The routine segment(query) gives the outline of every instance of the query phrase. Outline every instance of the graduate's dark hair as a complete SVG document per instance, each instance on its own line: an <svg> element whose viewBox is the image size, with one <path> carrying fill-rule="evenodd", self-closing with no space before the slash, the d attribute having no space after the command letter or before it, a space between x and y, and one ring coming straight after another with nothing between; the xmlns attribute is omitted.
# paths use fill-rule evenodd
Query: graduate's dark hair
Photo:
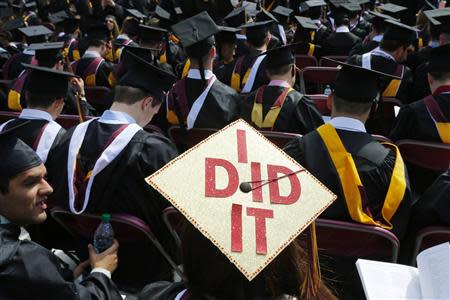
<svg viewBox="0 0 450 300"><path fill-rule="evenodd" d="M269 29L267 29L265 30L260 32L254 31L256 30L248 31L247 32L246 37L249 44L257 48L259 48L263 46L265 44L267 35L269 31Z"/></svg>
<svg viewBox="0 0 450 300"><path fill-rule="evenodd" d="M408 41L392 40L387 40L383 38L380 43L380 48L383 50L387 51L392 52L396 50L401 47L405 48L409 47L412 43Z"/></svg>
<svg viewBox="0 0 450 300"><path fill-rule="evenodd" d="M230 262L228 258L190 223L186 223L182 235L183 248L182 253L184 272L187 278L187 285L190 295L195 299L209 299L214 298L228 300L242 300L262 298L275 299L285 294L296 296L300 296L304 277L309 267L308 255L296 239L278 255L262 272L249 282L243 274ZM337 299L322 281L316 299L320 300Z"/></svg>
<svg viewBox="0 0 450 300"><path fill-rule="evenodd" d="M438 81L445 81L450 80L450 72L429 72L430 76L434 79Z"/></svg>
<svg viewBox="0 0 450 300"><path fill-rule="evenodd" d="M266 68L268 75L274 76L272 75L283 75L291 72L293 64L287 64L289 65L284 65L268 67L270 66L266 65Z"/></svg>
<svg viewBox="0 0 450 300"><path fill-rule="evenodd" d="M27 104L28 107L35 107L46 108L50 107L53 103L55 101L62 98L65 98L65 96L56 96L55 94L37 93L32 93L26 90L25 95L25 100Z"/></svg>
<svg viewBox="0 0 450 300"><path fill-rule="evenodd" d="M208 38L191 46L186 48L185 50L190 59L193 59L198 63L201 79L204 85L206 86L206 81L204 73L204 66L210 51L215 44L215 41L214 36L212 36Z"/></svg>
<svg viewBox="0 0 450 300"><path fill-rule="evenodd" d="M372 109L373 102L365 103L352 102L344 99L340 97L335 94L333 94L333 103L335 111L355 115L362 115L370 111L371 107Z"/></svg>
<svg viewBox="0 0 450 300"><path fill-rule="evenodd" d="M134 87L128 86L117 85L114 90L114 102L122 103L132 105L138 102L147 97L151 96L148 92L142 89ZM153 97L151 104L152 108L162 103L163 98L159 97Z"/></svg>
<svg viewBox="0 0 450 300"><path fill-rule="evenodd" d="M309 8L308 12L308 16L312 19L319 19L321 17L322 11L322 7L320 6L316 6L318 7L313 7Z"/></svg>

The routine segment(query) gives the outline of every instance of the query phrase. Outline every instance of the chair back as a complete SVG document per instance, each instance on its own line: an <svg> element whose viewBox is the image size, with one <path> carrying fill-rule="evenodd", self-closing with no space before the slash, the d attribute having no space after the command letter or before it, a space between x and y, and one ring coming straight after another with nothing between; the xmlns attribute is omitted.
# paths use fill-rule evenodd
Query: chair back
<svg viewBox="0 0 450 300"><path fill-rule="evenodd" d="M339 62L346 62L348 58L348 56L325 56L321 58L319 62L319 66L324 67L335 67L339 66L339 63L328 60L327 58L332 59Z"/></svg>
<svg viewBox="0 0 450 300"><path fill-rule="evenodd" d="M412 255L411 258L412 259L411 264L412 266L416 266L416 260L417 256L421 251L445 242L450 242L450 227L435 226L431 226L423 229L419 231L416 237Z"/></svg>
<svg viewBox="0 0 450 300"><path fill-rule="evenodd" d="M112 102L112 98L108 98L112 90L106 87L98 86L94 86L96 87L85 87L85 92L87 101L94 107L99 114L103 113L106 110L111 106Z"/></svg>
<svg viewBox="0 0 450 300"><path fill-rule="evenodd" d="M305 67L300 73L300 85L301 91L304 95L310 93L309 89L307 89L307 85L318 85L319 94L322 91L323 85L334 83L339 72L339 69L334 67Z"/></svg>
<svg viewBox="0 0 450 300"><path fill-rule="evenodd" d="M331 114L331 110L328 108L327 103L328 96L324 94L313 94L309 95L305 95L308 97L312 100L313 100L317 108L323 116L330 116Z"/></svg>
<svg viewBox="0 0 450 300"><path fill-rule="evenodd" d="M10 120L10 119L14 119L18 117L20 114L19 112L1 111L0 112L0 124L4 123Z"/></svg>
<svg viewBox="0 0 450 300"><path fill-rule="evenodd" d="M449 168L450 164L450 144L437 143L433 142L427 142L415 140L410 140L406 139L397 141L396 143L399 148L403 158L406 162L424 169L441 172L445 171Z"/></svg>
<svg viewBox="0 0 450 300"><path fill-rule="evenodd" d="M316 57L312 56L304 55L296 55L295 58L295 63L298 69L302 70L303 69L306 67L314 67L318 66L318 62Z"/></svg>
<svg viewBox="0 0 450 300"><path fill-rule="evenodd" d="M285 132L269 131L261 130L260 133L278 147L282 149L288 143L295 138L301 137L301 135L299 134Z"/></svg>

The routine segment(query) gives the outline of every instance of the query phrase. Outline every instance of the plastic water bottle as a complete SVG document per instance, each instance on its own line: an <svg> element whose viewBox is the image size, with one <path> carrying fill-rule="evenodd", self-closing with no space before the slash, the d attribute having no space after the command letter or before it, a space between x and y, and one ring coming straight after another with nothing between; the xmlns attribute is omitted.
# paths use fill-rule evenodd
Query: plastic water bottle
<svg viewBox="0 0 450 300"><path fill-rule="evenodd" d="M95 232L93 243L93 245L97 253L100 253L111 247L114 241L114 233L111 223L110 225L111 215L109 214L102 214L101 218L101 222L102 221L98 227Z"/></svg>
<svg viewBox="0 0 450 300"><path fill-rule="evenodd" d="M328 96L329 95L331 94L332 90L331 91L331 87L328 83L325 87L324 91L324 95Z"/></svg>

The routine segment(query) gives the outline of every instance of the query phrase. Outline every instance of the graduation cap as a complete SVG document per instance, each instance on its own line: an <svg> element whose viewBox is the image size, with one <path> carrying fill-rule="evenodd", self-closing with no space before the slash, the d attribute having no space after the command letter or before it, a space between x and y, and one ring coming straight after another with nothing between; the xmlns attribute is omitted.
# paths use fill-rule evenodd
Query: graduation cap
<svg viewBox="0 0 450 300"><path fill-rule="evenodd" d="M342 4L350 3L350 0L330 0L330 4L335 8L339 8Z"/></svg>
<svg viewBox="0 0 450 300"><path fill-rule="evenodd" d="M147 92L153 96L162 99L165 94L177 80L175 75L161 68L130 51L128 51L127 56L132 62L127 72L123 75L118 84L121 86L128 86L138 88Z"/></svg>
<svg viewBox="0 0 450 300"><path fill-rule="evenodd" d="M275 48L269 50L259 55L267 55L265 59L266 63L266 67L269 69L280 67L286 65L295 64L295 56L294 52L296 46L303 43L295 43Z"/></svg>
<svg viewBox="0 0 450 300"><path fill-rule="evenodd" d="M161 7L162 6L157 5L154 12L155 16L160 19L171 20L171 14L166 10Z"/></svg>
<svg viewBox="0 0 450 300"><path fill-rule="evenodd" d="M387 4L383 4L378 7L380 9L386 13L395 16L397 16L402 12L408 9L405 7L390 3L385 3Z"/></svg>
<svg viewBox="0 0 450 300"><path fill-rule="evenodd" d="M362 6L366 4L372 3L371 2L371 0L352 0L356 3L357 3Z"/></svg>
<svg viewBox="0 0 450 300"><path fill-rule="evenodd" d="M30 38L34 37L50 35L54 32L42 25L38 25L36 26L32 26L19 28L19 31L25 35L26 37L30 37Z"/></svg>
<svg viewBox="0 0 450 300"><path fill-rule="evenodd" d="M362 67L341 62L332 59L324 58L340 65L340 70L334 84L332 84L334 94L346 101L361 103L370 103L377 100L380 90L382 89L381 80L386 79L401 79L401 78L385 73L374 70L368 69Z"/></svg>
<svg viewBox="0 0 450 300"><path fill-rule="evenodd" d="M336 198L330 191L299 164L243 120L238 120L210 136L199 144L177 157L145 180L161 194L198 230L227 257L250 282L313 222ZM312 278L310 272L314 271L318 272L317 255L316 251L310 251L309 256L311 266L305 266L305 278ZM303 286L315 287L316 281L304 281ZM313 239L309 239L311 249L316 249ZM248 188L243 192L241 185ZM252 165L258 165L256 172ZM174 181L175 177L183 180ZM315 231L311 230L313 238Z"/></svg>
<svg viewBox="0 0 450 300"><path fill-rule="evenodd" d="M350 3L345 3L341 4L340 8L352 14L356 13L362 9L359 3L353 2L348 2Z"/></svg>
<svg viewBox="0 0 450 300"><path fill-rule="evenodd" d="M37 3L34 1L30 2L27 2L23 5L28 9L37 8Z"/></svg>
<svg viewBox="0 0 450 300"><path fill-rule="evenodd" d="M288 19L293 12L293 10L289 8L282 6L278 5L276 8L272 10L272 13L276 15L279 21L283 23L287 22Z"/></svg>
<svg viewBox="0 0 450 300"><path fill-rule="evenodd" d="M2 158L0 161L0 180L7 182L19 174L35 167L40 166L43 162L33 149L15 136L14 131L17 129L30 123L29 120L18 125L0 132L0 157Z"/></svg>
<svg viewBox="0 0 450 300"><path fill-rule="evenodd" d="M8 31L12 31L23 27L25 26L25 24L22 18L18 18L20 19L15 19L7 21L3 26L4 30Z"/></svg>
<svg viewBox="0 0 450 300"><path fill-rule="evenodd" d="M168 33L168 31L167 30L163 28L150 26L141 24L139 27L139 36L140 40L145 42L148 41L165 41L167 37Z"/></svg>
<svg viewBox="0 0 450 300"><path fill-rule="evenodd" d="M176 24L171 27L173 32L180 40L188 55L192 57L201 57L208 53L211 48L214 44L214 35L221 31L206 11L204 11L190 18L184 20Z"/></svg>
<svg viewBox="0 0 450 300"><path fill-rule="evenodd" d="M131 65L137 61L134 59L128 59L127 56L130 52L149 62L153 62L155 58L154 53L156 53L160 51L156 49L142 47L131 45L124 45L124 46L121 58L121 62L122 62L127 66Z"/></svg>
<svg viewBox="0 0 450 300"><path fill-rule="evenodd" d="M327 3L325 1L321 0L308 0L310 1L301 2L299 8L299 13L303 14L309 11L310 10L314 10L321 9L321 7L327 6Z"/></svg>
<svg viewBox="0 0 450 300"><path fill-rule="evenodd" d="M437 9L437 7L433 4L427 0L425 0L424 3L423 7L421 9L422 11L426 10L430 10Z"/></svg>
<svg viewBox="0 0 450 300"><path fill-rule="evenodd" d="M429 62L427 70L429 72L442 72L449 73L450 71L450 44L446 44L435 48L430 49L430 55Z"/></svg>
<svg viewBox="0 0 450 300"><path fill-rule="evenodd" d="M413 43L413 42L416 38L416 34L419 30L417 28L409 26L394 20L390 19L385 19L385 21L388 25L388 27L383 35L383 39L387 40L391 40L405 42L409 42Z"/></svg>
<svg viewBox="0 0 450 300"><path fill-rule="evenodd" d="M235 27L239 27L243 24L247 23L247 15L244 6L235 9L228 14L228 15L224 17L224 20L228 26Z"/></svg>
<svg viewBox="0 0 450 300"><path fill-rule="evenodd" d="M215 38L218 43L236 43L237 38L236 35L240 30L239 28L236 28L224 26L218 26L220 30L220 32L215 35Z"/></svg>
<svg viewBox="0 0 450 300"><path fill-rule="evenodd" d="M64 42L54 42L52 43L38 43L32 44L27 48L30 50L35 50L35 58L38 60L39 66L43 66L51 68L55 65L56 61L57 62L63 58L62 53L62 49L64 46Z"/></svg>
<svg viewBox="0 0 450 300"><path fill-rule="evenodd" d="M139 20L142 20L148 17L140 11L136 9L128 9L126 10L129 15L133 17L134 17Z"/></svg>
<svg viewBox="0 0 450 300"><path fill-rule="evenodd" d="M99 41L104 41L104 42L108 41L110 37L110 33L108 29L105 24L95 24L97 25L92 25L84 34L84 40L88 42L88 44Z"/></svg>
<svg viewBox="0 0 450 300"><path fill-rule="evenodd" d="M65 20L62 18L54 15L50 15L47 17L49 21L53 24L59 24L63 22Z"/></svg>
<svg viewBox="0 0 450 300"><path fill-rule="evenodd" d="M266 35L270 28L270 26L273 22L273 20L267 20L269 21L264 21L248 23L239 27L246 29L246 33L247 41L254 41L264 39Z"/></svg>
<svg viewBox="0 0 450 300"><path fill-rule="evenodd" d="M49 98L51 97L56 98L64 98L67 96L68 84L68 80L73 77L80 77L72 73L57 70L51 68L32 65L26 64L22 64L25 68L31 70L31 71L27 78L26 90L31 93L37 95L44 95Z"/></svg>
<svg viewBox="0 0 450 300"><path fill-rule="evenodd" d="M307 17L295 16L295 19L301 28L306 29L311 31L312 30L318 30L319 28L316 23L314 23L312 19Z"/></svg>
<svg viewBox="0 0 450 300"><path fill-rule="evenodd" d="M441 25L441 24L446 22L446 18L450 16L450 8L445 8L441 9L437 9L424 11L424 14L433 26L436 26Z"/></svg>
<svg viewBox="0 0 450 300"><path fill-rule="evenodd" d="M256 16L256 22L267 21L272 21L276 23L279 23L276 17L265 9L262 9Z"/></svg>
<svg viewBox="0 0 450 300"><path fill-rule="evenodd" d="M14 15L14 13L12 7L9 7L7 3L0 3L0 18L6 18Z"/></svg>

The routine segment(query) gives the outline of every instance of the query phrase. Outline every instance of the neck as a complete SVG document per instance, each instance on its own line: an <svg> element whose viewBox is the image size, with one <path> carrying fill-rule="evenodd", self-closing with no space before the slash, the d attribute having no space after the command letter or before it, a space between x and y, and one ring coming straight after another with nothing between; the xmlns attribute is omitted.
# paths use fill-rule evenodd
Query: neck
<svg viewBox="0 0 450 300"><path fill-rule="evenodd" d="M213 60L208 60L204 65L204 70L211 70L212 72L213 68ZM191 57L191 68L194 69L199 69L199 65L197 61L193 61Z"/></svg>
<svg viewBox="0 0 450 300"><path fill-rule="evenodd" d="M360 120L364 125L367 120L369 113L367 113L363 115L356 115L343 112L337 112L333 110L331 116L331 118L342 117L350 118Z"/></svg>
<svg viewBox="0 0 450 300"><path fill-rule="evenodd" d="M430 89L433 95L435 93L438 88L445 86L450 86L450 80L445 80L447 81L440 81L438 82L436 81L432 83L430 83Z"/></svg>
<svg viewBox="0 0 450 300"><path fill-rule="evenodd" d="M139 105L140 107L141 101L139 101L131 105L125 104L126 103L115 102L111 105L110 110L115 111L126 113L132 117L136 120L137 124L143 127L148 123L146 119L140 112Z"/></svg>
<svg viewBox="0 0 450 300"><path fill-rule="evenodd" d="M89 46L91 47L88 47L86 51L90 51L99 53L100 55L101 51L101 48L99 47Z"/></svg>
<svg viewBox="0 0 450 300"><path fill-rule="evenodd" d="M399 62L400 58L399 59L398 50L400 49L398 49L394 51L389 51L380 47L380 50L389 54L398 62Z"/></svg>
<svg viewBox="0 0 450 300"><path fill-rule="evenodd" d="M288 83L292 86L293 86L293 82L294 80L290 73L289 74L277 75L270 75L269 77L271 81L274 80L286 81Z"/></svg>

